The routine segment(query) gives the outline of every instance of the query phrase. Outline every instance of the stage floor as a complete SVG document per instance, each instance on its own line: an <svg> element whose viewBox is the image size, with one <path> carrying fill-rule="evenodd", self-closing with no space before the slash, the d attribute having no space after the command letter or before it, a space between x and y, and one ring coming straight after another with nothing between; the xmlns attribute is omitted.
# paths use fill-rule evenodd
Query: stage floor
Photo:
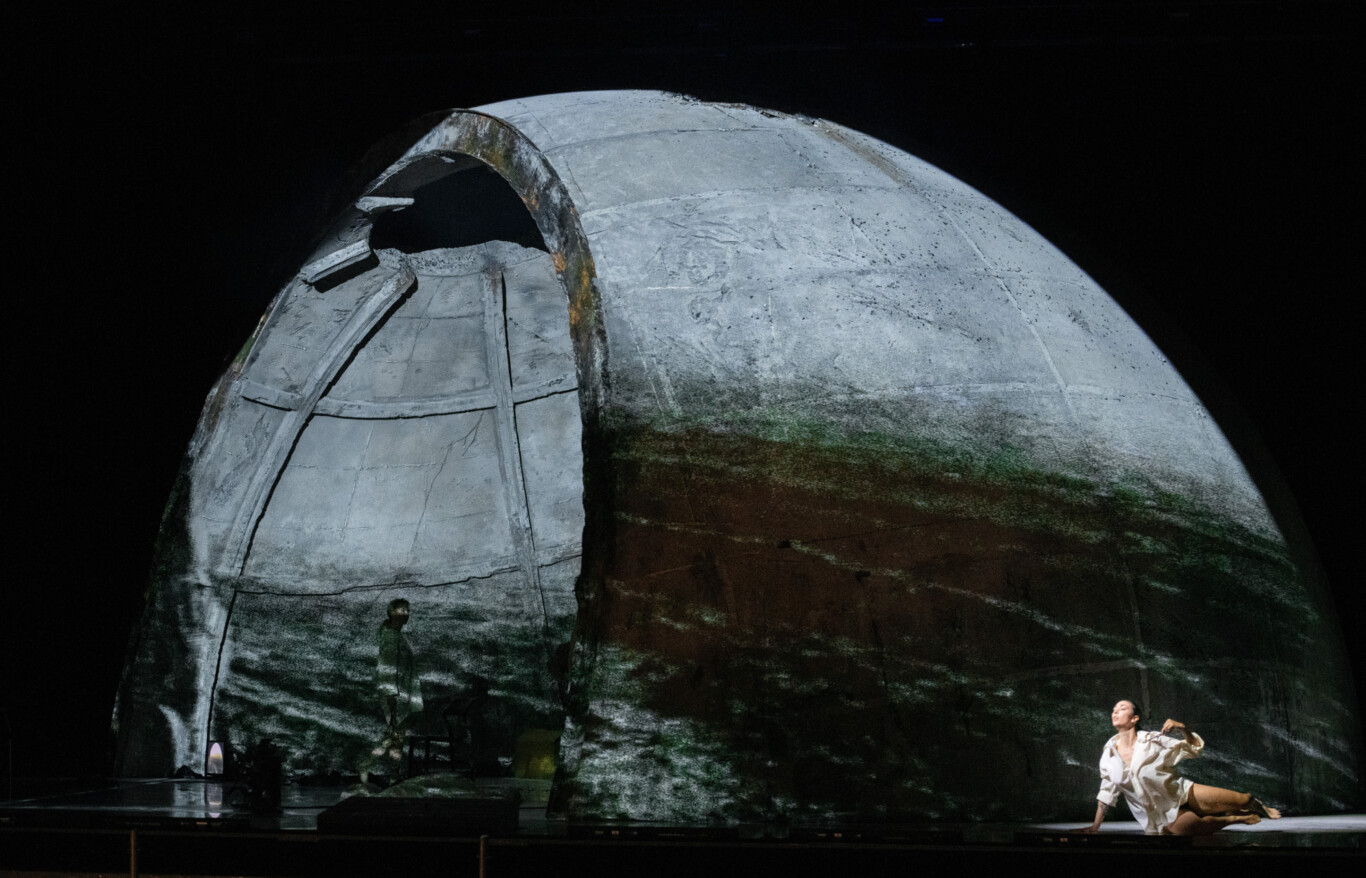
<svg viewBox="0 0 1366 878"><path fill-rule="evenodd" d="M350 788L345 786L285 784L278 814L254 812L248 805L245 784L197 779L114 779L81 783L67 780L29 782L10 802L0 798L0 825L66 825L139 822L150 827L160 818L167 825L183 822L230 826L268 832L317 832L319 814L343 800ZM1252 826L1234 826L1207 840L1234 844L1269 844L1276 837L1295 836L1300 844L1366 848L1366 814L1290 816ZM518 834L564 836L571 834L571 826L565 820L546 817L547 781L525 781L508 778L476 780L479 790L492 793L516 790L521 794ZM922 829L961 832L969 842L990 843L1013 839L1018 833L1070 833L1085 825L1085 819L1066 823L1024 823L936 824ZM779 838L790 834L792 827L741 826L715 830L729 837ZM1101 829L1105 836L1142 835L1133 821L1108 820ZM706 828L696 826L693 832L706 834Z"/></svg>
<svg viewBox="0 0 1366 878"><path fill-rule="evenodd" d="M1296 815L1195 839L1143 836L1132 821L1108 820L1097 836L1076 833L1086 823L1001 823L901 825L674 826L633 823L574 823L546 816L547 782L490 779L460 800L363 797L346 822L318 818L341 802L348 786L286 784L276 814L251 810L244 785L195 779L123 779L80 783L61 781L25 784L10 801L0 799L0 875L98 874L115 868L127 874L256 875L355 874L563 874L570 857L574 874L602 874L619 869L646 868L655 875L690 874L742 860L764 870L780 866L786 874L825 874L827 869L879 874L896 864L935 869L937 864L977 859L988 866L1022 856L1048 869L1082 857L1118 858L1137 854L1180 859L1237 858L1242 874L1280 874L1290 857L1318 859L1325 867L1366 859L1366 814ZM403 867L395 872L394 852L402 850ZM522 805L514 806L513 788L521 794Z"/></svg>
<svg viewBox="0 0 1366 878"><path fill-rule="evenodd" d="M319 814L343 800L354 787L339 785L285 784L281 790L280 810L275 814L250 808L246 784L197 779L114 779L82 785L67 781L53 781L47 790L40 781L27 795L19 794L9 803L0 798L0 825L50 825L54 826L117 825L171 826L197 824L266 832L317 832ZM542 834L553 829L554 822L545 818L545 804L550 782L494 779L477 783L481 791L500 792L517 789L524 803L519 810L519 830Z"/></svg>

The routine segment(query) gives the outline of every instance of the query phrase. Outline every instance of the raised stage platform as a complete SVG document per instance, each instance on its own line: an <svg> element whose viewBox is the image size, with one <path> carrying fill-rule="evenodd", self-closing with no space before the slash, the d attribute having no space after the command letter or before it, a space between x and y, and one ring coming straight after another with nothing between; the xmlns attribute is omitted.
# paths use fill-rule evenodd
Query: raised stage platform
<svg viewBox="0 0 1366 878"><path fill-rule="evenodd" d="M456 798L342 797L353 787L286 784L277 813L251 809L243 785L194 779L123 780L95 782L55 781L22 784L8 801L0 800L0 875L105 874L164 875L471 875L602 874L697 875L703 869L757 869L778 874L882 874L907 869L968 868L973 862L988 868L1094 868L1138 856L1132 868L1161 868L1181 862L1237 867L1240 875L1279 874L1301 862L1325 869L1366 861L1366 814L1292 816L1197 839L1144 837L1132 822L1108 821L1098 836L1075 833L1085 820L1062 824L946 824L674 826L632 823L572 823L545 816L545 782L492 779Z"/></svg>

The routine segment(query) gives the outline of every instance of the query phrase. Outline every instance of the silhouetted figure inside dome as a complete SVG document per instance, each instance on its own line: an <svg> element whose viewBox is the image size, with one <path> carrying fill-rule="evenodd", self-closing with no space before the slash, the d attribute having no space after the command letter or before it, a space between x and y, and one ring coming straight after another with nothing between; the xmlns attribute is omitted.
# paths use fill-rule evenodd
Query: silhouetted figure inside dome
<svg viewBox="0 0 1366 878"><path fill-rule="evenodd" d="M413 651L402 631L410 616L410 606L407 600L400 598L390 602L387 609L387 618L378 628L378 656L375 674L375 686L385 724L385 731L379 742L368 756L360 771L361 782L367 782L370 771L381 765L385 766L387 774L392 780L400 775L404 738L423 710L420 681L416 672Z"/></svg>

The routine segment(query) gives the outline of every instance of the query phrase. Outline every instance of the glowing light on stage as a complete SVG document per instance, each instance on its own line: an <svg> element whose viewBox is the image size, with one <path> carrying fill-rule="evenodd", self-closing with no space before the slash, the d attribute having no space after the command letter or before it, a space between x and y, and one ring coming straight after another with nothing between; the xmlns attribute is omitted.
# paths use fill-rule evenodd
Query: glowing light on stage
<svg viewBox="0 0 1366 878"><path fill-rule="evenodd" d="M205 775L224 775L224 753L222 743L215 741L210 743L208 754L206 760Z"/></svg>

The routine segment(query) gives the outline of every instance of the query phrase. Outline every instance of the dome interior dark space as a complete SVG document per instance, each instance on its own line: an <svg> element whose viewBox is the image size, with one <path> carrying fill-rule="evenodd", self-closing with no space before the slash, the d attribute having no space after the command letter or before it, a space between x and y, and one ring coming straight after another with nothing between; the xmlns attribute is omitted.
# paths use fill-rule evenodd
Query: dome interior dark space
<svg viewBox="0 0 1366 878"><path fill-rule="evenodd" d="M410 192L415 204L405 209L385 212L376 218L370 240L374 249L394 249L407 253L443 248L464 247L495 240L507 241L526 247L545 250L546 246L537 227L523 204L505 180L485 165L478 163L473 167L452 173L422 185Z"/></svg>

